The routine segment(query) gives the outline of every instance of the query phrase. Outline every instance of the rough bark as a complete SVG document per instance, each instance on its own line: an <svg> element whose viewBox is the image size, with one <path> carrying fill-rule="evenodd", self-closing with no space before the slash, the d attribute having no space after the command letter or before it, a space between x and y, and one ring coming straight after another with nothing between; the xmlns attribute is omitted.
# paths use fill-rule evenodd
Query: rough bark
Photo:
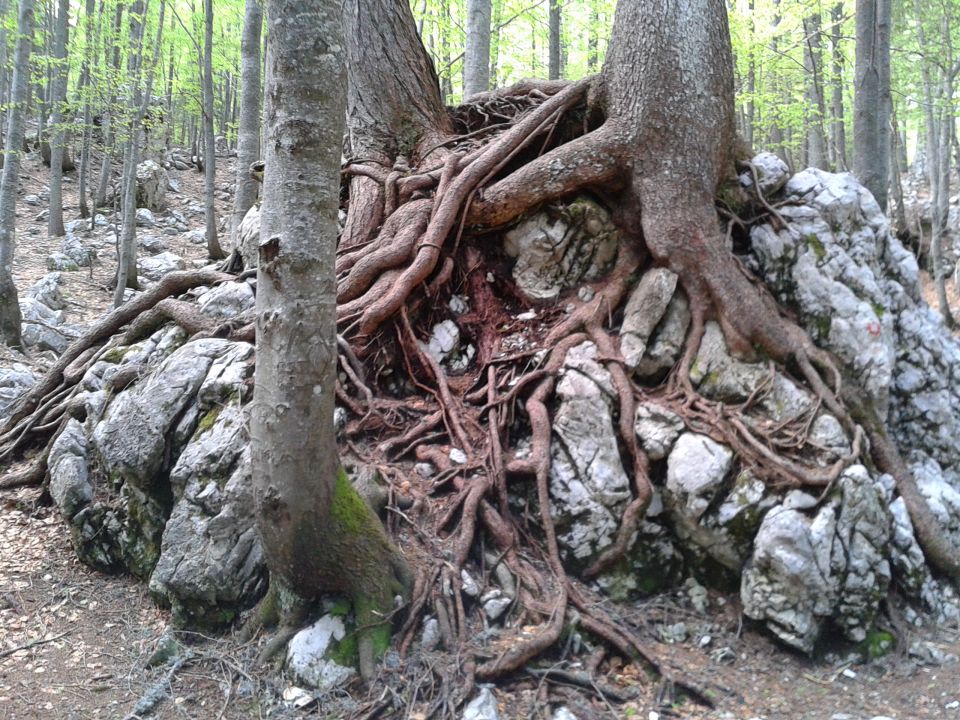
<svg viewBox="0 0 960 720"><path fill-rule="evenodd" d="M432 146L453 130L444 108L432 63L417 34L412 14L406 5L388 0L352 0L344 5L344 30L346 39L348 76L347 112L347 151L351 159L374 163L388 169L401 168L420 163L419 148ZM379 183L367 177L356 176L350 182L350 208L340 243L344 249L367 241L383 220L384 195Z"/></svg>
<svg viewBox="0 0 960 720"><path fill-rule="evenodd" d="M69 8L69 0L59 0L54 26L53 55L55 63L51 93L51 101L52 111L50 120L52 128L52 134L50 142L50 170L48 214L48 234L55 237L65 235L63 216L62 185L66 135L63 125L63 104L66 98L67 76L66 56Z"/></svg>
<svg viewBox="0 0 960 720"><path fill-rule="evenodd" d="M468 0L467 13L466 43L464 58L464 97L466 98L476 93L487 91L490 85L490 51L491 29L491 0Z"/></svg>
<svg viewBox="0 0 960 720"><path fill-rule="evenodd" d="M395 580L394 568L403 565L371 509L357 495L338 466L333 420L337 354L334 268L346 79L342 53L343 39L339 0L271 0L268 5L268 29L264 200L257 296L257 367L251 433L258 524L274 590L309 602L323 593L341 593L352 599L361 630L360 641L361 672L368 680L373 674L373 633L389 632L382 621L401 585Z"/></svg>
<svg viewBox="0 0 960 720"><path fill-rule="evenodd" d="M854 109L853 172L872 193L882 209L886 210L889 169L890 57L891 0L856 0L856 51Z"/></svg>
<svg viewBox="0 0 960 720"><path fill-rule="evenodd" d="M235 191L231 221L231 235L235 247L238 246L237 229L247 211L255 203L260 185L249 173L250 166L260 158L260 123L262 99L260 69L261 65L260 46L263 14L260 0L246 0L243 33L241 40L241 71L240 116L238 134Z"/></svg>
<svg viewBox="0 0 960 720"><path fill-rule="evenodd" d="M19 180L20 155L24 138L24 118L29 72L29 63L33 32L34 10L33 0L20 0L12 84L12 105L9 109L4 161L0 183L0 342L15 347L20 346L20 325L21 319L16 288L12 276L12 266L15 243L15 209Z"/></svg>

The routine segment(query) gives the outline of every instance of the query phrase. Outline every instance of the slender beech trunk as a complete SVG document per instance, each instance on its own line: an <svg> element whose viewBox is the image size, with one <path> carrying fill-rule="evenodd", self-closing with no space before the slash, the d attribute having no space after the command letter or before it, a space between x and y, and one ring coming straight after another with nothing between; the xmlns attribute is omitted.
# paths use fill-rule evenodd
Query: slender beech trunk
<svg viewBox="0 0 960 720"><path fill-rule="evenodd" d="M831 98L831 128L830 132L831 142L831 160L836 171L844 171L848 168L846 145L846 134L844 116L844 103L843 78L844 54L841 45L841 26L844 15L843 3L838 3L831 9L831 43L832 65Z"/></svg>
<svg viewBox="0 0 960 720"><path fill-rule="evenodd" d="M823 87L821 27L821 18L818 12L804 18L803 25L805 38L804 47L804 63L807 73L805 95L807 115L805 120L806 136L807 165L824 169L828 166L827 147L824 130L825 105Z"/></svg>
<svg viewBox="0 0 960 720"><path fill-rule="evenodd" d="M86 0L84 22L86 26L84 56L81 78L78 90L83 100L83 130L78 185L79 212L82 219L90 216L87 194L93 127L93 117L91 97L91 75L95 50L100 36L102 15L96 15L96 0Z"/></svg>
<svg viewBox="0 0 960 720"><path fill-rule="evenodd" d="M144 119L150 106L155 71L160 57L166 0L160 0L160 8L152 58L146 74L145 87L141 87L142 74L143 28L142 18L145 13L144 0L135 0L130 9L130 34L132 51L128 68L133 79L132 98L133 113L130 122L124 159L122 217L117 279L114 297L114 307L122 305L125 287L137 287L136 240L136 201L137 191L136 172L139 159L140 138Z"/></svg>
<svg viewBox="0 0 960 720"><path fill-rule="evenodd" d="M214 107L212 61L213 27L213 0L204 0L205 34L204 32L202 85L203 90L204 179L205 236L208 255L214 259L222 259L225 255L218 241L215 207L215 189L216 169L214 123Z"/></svg>
<svg viewBox="0 0 960 720"><path fill-rule="evenodd" d="M250 166L260 158L260 123L262 99L260 70L261 66L260 45L263 15L260 0L246 0L244 22L241 43L241 102L236 165L236 184L231 221L231 236L235 247L239 247L237 229L245 214L257 199L258 183L250 176Z"/></svg>
<svg viewBox="0 0 960 720"><path fill-rule="evenodd" d="M112 172L115 136L114 127L114 106L116 102L116 91L112 84L108 96L106 109L102 115L103 119L101 128L103 137L104 149L100 174L97 187L94 196L94 213L98 207L106 206L106 197ZM122 60L119 40L123 22L124 4L118 3L116 7L111 38L114 40L112 64L116 74L119 75Z"/></svg>
<svg viewBox="0 0 960 720"><path fill-rule="evenodd" d="M490 61L491 9L491 0L467 0L467 19L466 42L464 61L464 98L488 90L490 82Z"/></svg>
<svg viewBox="0 0 960 720"><path fill-rule="evenodd" d="M24 137L25 112L33 31L34 11L34 0L20 0L12 82L12 104L8 114L8 122L5 146L5 160L0 178L0 341L12 347L20 347L20 326L21 318L16 287L13 282L12 267L15 244L16 220L15 208L19 181L20 154Z"/></svg>
<svg viewBox="0 0 960 720"><path fill-rule="evenodd" d="M67 72L66 56L69 8L69 0L59 0L54 26L53 58L55 63L51 101L52 112L51 116L52 134L50 145L50 170L49 191L48 234L55 237L65 235L63 216L62 185L63 167L66 134L64 130L63 107L66 98Z"/></svg>
<svg viewBox="0 0 960 720"><path fill-rule="evenodd" d="M548 17L549 34L548 57L548 79L555 80L560 79L562 74L561 59L562 54L561 23L561 11L560 0L549 0Z"/></svg>
<svg viewBox="0 0 960 720"><path fill-rule="evenodd" d="M269 33L265 124L268 130L257 300L257 362L251 428L253 475L257 519L273 590L282 589L307 603L326 593L343 594L352 600L357 620L359 665L364 680L374 676L374 638L389 639L389 618L394 594L404 589L396 577L405 566L369 506L355 493L339 464L333 422L337 356L335 259L346 78L341 0L270 0L267 7Z"/></svg>
<svg viewBox="0 0 960 720"><path fill-rule="evenodd" d="M889 167L890 67L889 69L891 0L856 0L856 53L854 111L854 145L853 172L872 193L882 209L886 210Z"/></svg>

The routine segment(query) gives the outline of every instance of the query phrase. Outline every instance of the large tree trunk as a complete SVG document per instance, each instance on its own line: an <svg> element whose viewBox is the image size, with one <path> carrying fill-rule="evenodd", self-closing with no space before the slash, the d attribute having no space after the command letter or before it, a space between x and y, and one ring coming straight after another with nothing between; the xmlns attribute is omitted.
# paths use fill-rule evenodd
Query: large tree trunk
<svg viewBox="0 0 960 720"><path fill-rule="evenodd" d="M373 676L372 632L390 632L383 620L401 586L394 579L394 567L401 564L376 516L352 488L339 464L332 416L337 369L335 255L346 78L340 49L343 43L340 0L271 0L268 6L265 181L257 303L257 366L251 432L258 524L272 581L302 600L313 601L323 593L343 593L353 601L359 627L361 671L366 680Z"/></svg>
<svg viewBox="0 0 960 720"><path fill-rule="evenodd" d="M491 0L468 0L467 13L466 45L464 59L464 89L463 94L465 98L479 92L483 92L489 89L490 77Z"/></svg>
<svg viewBox="0 0 960 720"><path fill-rule="evenodd" d="M12 276L12 265L15 241L16 221L15 208L19 182L20 155L24 137L24 118L33 30L34 12L33 0L20 0L12 89L12 105L8 113L8 122L5 146L5 160L0 181L0 342L15 347L20 346L20 325L21 319L16 288Z"/></svg>
<svg viewBox="0 0 960 720"><path fill-rule="evenodd" d="M240 119L238 133L235 190L230 232L234 247L239 248L237 229L245 214L256 201L259 185L250 173L250 166L260 158L260 123L262 99L260 69L261 64L260 43L262 28L262 9L260 0L246 0L244 23L241 44L241 80Z"/></svg>
<svg viewBox="0 0 960 720"><path fill-rule="evenodd" d="M854 143L853 172L872 193L882 209L886 209L889 171L890 55L891 0L856 0L856 54L854 108Z"/></svg>
<svg viewBox="0 0 960 720"><path fill-rule="evenodd" d="M347 115L348 153L350 157L373 162L388 170L421 162L420 152L453 131L444 107L433 65L416 32L416 27L408 5L390 0L363 0L345 3L344 28L346 39L348 76ZM350 208L340 243L343 248L348 248L367 241L383 220L384 195L380 184L370 178L357 176L350 181ZM381 32L369 33L366 28L380 28Z"/></svg>

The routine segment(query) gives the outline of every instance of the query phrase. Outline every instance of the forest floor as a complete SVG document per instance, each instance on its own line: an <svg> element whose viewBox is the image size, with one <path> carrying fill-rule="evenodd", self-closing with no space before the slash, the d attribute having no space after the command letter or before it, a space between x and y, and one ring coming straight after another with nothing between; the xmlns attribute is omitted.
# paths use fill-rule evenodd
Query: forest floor
<svg viewBox="0 0 960 720"><path fill-rule="evenodd" d="M337 718L348 716L342 700L298 711L279 699L291 684L266 669L254 667L255 645L241 645L233 636L209 638L189 633L175 633L177 640L189 649L189 659L173 674L162 662L151 667L151 657L171 634L168 614L154 605L144 583L129 577L103 575L80 564L72 550L66 529L53 508L38 503L38 489L23 489L0 494L0 720L74 720L140 717L137 704L152 688L167 692L158 706L144 717L206 720L314 716ZM693 678L726 689L713 710L678 697L638 666L606 666L612 681L641 690L636 700L618 707L580 696L565 703L582 720L596 718L770 720L870 720L879 716L901 720L960 719L960 627L907 626L894 618L900 640L895 652L866 663L850 648L825 648L814 660L787 651L743 620L736 595L710 594L706 609L695 609L684 589L636 604L635 615L652 636L673 635L674 643L658 645L658 654L670 657ZM46 221L36 220L43 207L25 205L23 197L42 192L47 171L33 155L22 164L24 186L17 209L19 239L13 276L21 292L46 273L46 256L59 248L59 239L47 239ZM113 258L104 258L91 269L64 274L68 322L90 322L110 304ZM542 717L535 711L540 688L535 680L521 680L494 690L504 719ZM167 194L170 208L184 213L193 229L202 227L202 178L197 172L171 172L181 191ZM163 239L190 264L204 262L204 249L175 236ZM77 218L76 181L64 184L66 222ZM232 179L232 160L219 163L219 189ZM412 705L402 717L424 719L423 709ZM950 295L955 311L960 310L960 295L950 282ZM220 192L218 214L226 218L226 192ZM563 695L550 695L553 708L564 701Z"/></svg>

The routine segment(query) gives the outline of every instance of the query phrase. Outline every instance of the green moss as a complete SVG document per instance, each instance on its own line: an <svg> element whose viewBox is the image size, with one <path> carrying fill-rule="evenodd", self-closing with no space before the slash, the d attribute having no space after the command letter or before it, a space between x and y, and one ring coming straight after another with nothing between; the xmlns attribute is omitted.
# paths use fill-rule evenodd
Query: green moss
<svg viewBox="0 0 960 720"><path fill-rule="evenodd" d="M344 469L341 466L338 470L330 510L331 520L336 523L339 531L349 535L367 535L372 513L370 509L353 487Z"/></svg>
<svg viewBox="0 0 960 720"><path fill-rule="evenodd" d="M818 261L823 261L827 255L826 250L823 244L815 233L811 233L806 236L807 244L813 251L816 256Z"/></svg>
<svg viewBox="0 0 960 720"><path fill-rule="evenodd" d="M895 646L895 638L890 632L876 629L873 629L859 645L858 649L865 659L869 661L877 659L889 653Z"/></svg>
<svg viewBox="0 0 960 720"><path fill-rule="evenodd" d="M101 360L113 364L119 364L132 349L129 345L120 347L112 348L101 356Z"/></svg>
<svg viewBox="0 0 960 720"><path fill-rule="evenodd" d="M346 667L357 667L359 661L358 638L356 632L352 632L346 635L344 639L332 645L328 653L328 658L339 665Z"/></svg>
<svg viewBox="0 0 960 720"><path fill-rule="evenodd" d="M881 304L877 303L871 303L871 306L878 319L882 319L884 317L886 310Z"/></svg>
<svg viewBox="0 0 960 720"><path fill-rule="evenodd" d="M221 411L221 406L215 405L212 409L207 412L200 420L194 435L194 437L198 436L211 429L219 416Z"/></svg>
<svg viewBox="0 0 960 720"><path fill-rule="evenodd" d="M818 316L814 318L814 322L818 331L820 338L824 338L828 337L832 326L832 319L828 316Z"/></svg>

